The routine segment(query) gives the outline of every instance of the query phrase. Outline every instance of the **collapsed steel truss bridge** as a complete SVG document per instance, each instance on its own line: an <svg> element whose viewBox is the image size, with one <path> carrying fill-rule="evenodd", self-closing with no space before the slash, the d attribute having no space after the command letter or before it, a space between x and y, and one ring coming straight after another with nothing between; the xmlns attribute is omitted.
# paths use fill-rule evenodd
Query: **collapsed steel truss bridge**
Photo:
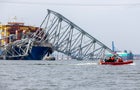
<svg viewBox="0 0 140 90"><path fill-rule="evenodd" d="M55 50L69 56L73 59L83 60L90 59L98 59L104 57L106 53L112 53L112 50L105 45L101 42L89 34L72 22L60 14L51 10L48 10L48 13L40 26L41 28L45 28L44 29L47 34L47 40L51 43L52 43L54 50Z"/></svg>

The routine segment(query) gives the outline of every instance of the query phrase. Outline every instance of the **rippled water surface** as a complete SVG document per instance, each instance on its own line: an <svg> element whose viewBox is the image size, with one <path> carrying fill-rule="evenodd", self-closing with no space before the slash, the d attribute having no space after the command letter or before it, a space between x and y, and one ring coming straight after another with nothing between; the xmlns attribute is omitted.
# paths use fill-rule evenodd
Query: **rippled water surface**
<svg viewBox="0 0 140 90"><path fill-rule="evenodd" d="M140 90L140 60L135 60L134 63L135 64L118 66L104 65L100 65L99 66L97 62L89 61L80 61L70 60L64 61L60 60L52 61L16 61L4 60L0 60L0 90Z"/></svg>

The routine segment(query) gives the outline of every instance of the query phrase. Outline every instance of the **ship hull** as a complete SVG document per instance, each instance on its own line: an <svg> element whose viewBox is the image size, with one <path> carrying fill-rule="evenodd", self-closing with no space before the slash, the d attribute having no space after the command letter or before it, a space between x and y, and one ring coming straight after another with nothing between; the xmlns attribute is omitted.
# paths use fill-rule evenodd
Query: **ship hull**
<svg viewBox="0 0 140 90"><path fill-rule="evenodd" d="M7 60L43 60L43 58L47 53L48 57L50 53L51 55L52 53L53 52L51 47L37 46L33 46L31 50L29 51L27 55L23 56L11 57L7 57L7 55L4 59L2 56L2 59ZM17 50L18 52L18 49Z"/></svg>
<svg viewBox="0 0 140 90"><path fill-rule="evenodd" d="M46 47L36 46L38 47L34 46L33 45L31 52L28 52L30 53L26 56L22 58L25 60L42 60L45 55L47 54L51 54L52 53L52 49L50 47Z"/></svg>

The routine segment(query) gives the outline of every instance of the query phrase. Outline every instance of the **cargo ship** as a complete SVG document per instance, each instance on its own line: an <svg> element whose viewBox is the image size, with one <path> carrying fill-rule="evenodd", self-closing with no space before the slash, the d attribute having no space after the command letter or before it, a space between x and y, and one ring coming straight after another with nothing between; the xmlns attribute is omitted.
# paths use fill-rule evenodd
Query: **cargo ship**
<svg viewBox="0 0 140 90"><path fill-rule="evenodd" d="M5 25L0 24L0 60L43 60L43 58L47 56L49 57L53 52L52 44L47 40L47 35L45 31L41 28L32 26L24 25L24 23L20 22L9 22Z"/></svg>

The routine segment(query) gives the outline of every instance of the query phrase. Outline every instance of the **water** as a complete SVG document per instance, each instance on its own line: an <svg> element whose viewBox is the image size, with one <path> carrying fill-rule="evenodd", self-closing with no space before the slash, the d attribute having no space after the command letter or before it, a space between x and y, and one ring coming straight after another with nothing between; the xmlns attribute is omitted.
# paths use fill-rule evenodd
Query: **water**
<svg viewBox="0 0 140 90"><path fill-rule="evenodd" d="M135 60L134 62L136 63L129 65L116 66L104 65L100 65L99 66L97 62L89 61L78 61L72 60L74 61L69 60L65 61L59 60L61 61L19 61L1 60L0 63L0 90L140 90L140 60Z"/></svg>

